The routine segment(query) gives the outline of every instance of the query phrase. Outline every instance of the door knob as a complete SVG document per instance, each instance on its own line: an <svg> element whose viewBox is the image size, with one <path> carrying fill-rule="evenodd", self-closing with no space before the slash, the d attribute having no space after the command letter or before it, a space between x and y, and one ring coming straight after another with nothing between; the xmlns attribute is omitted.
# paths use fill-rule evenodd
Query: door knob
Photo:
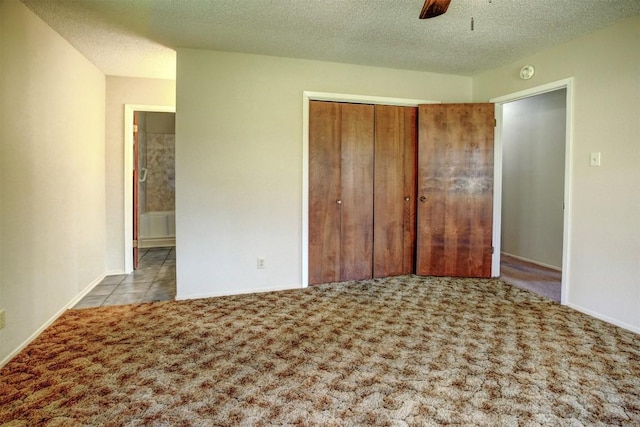
<svg viewBox="0 0 640 427"><path fill-rule="evenodd" d="M426 196L421 196L419 200L423 203L426 202L427 199Z"/></svg>
<svg viewBox="0 0 640 427"><path fill-rule="evenodd" d="M410 197L405 197L404 200L406 202L410 201Z"/></svg>
<svg viewBox="0 0 640 427"><path fill-rule="evenodd" d="M342 200L338 199L337 201L336 199L336 203L339 205L342 204Z"/></svg>

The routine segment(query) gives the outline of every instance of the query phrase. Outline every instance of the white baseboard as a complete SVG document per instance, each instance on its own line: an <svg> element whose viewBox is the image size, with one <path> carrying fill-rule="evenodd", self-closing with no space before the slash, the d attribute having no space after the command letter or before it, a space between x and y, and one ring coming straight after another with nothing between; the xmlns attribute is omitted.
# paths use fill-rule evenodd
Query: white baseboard
<svg viewBox="0 0 640 427"><path fill-rule="evenodd" d="M71 308L74 306L96 286L107 276L107 273L103 273L103 274L93 281L66 305L64 310Z"/></svg>
<svg viewBox="0 0 640 427"><path fill-rule="evenodd" d="M104 276L118 275L122 275L127 274L124 270L110 270L112 271L107 271Z"/></svg>
<svg viewBox="0 0 640 427"><path fill-rule="evenodd" d="M572 303L567 303L566 306L590 316L622 328L628 330L637 334L640 334L640 327L634 326L610 317L601 314Z"/></svg>
<svg viewBox="0 0 640 427"><path fill-rule="evenodd" d="M104 273L93 281L71 300L42 325L21 344L8 355L0 361L0 369L4 366L14 357L43 332L47 328L54 322L66 311L74 306L107 276Z"/></svg>
<svg viewBox="0 0 640 427"><path fill-rule="evenodd" d="M138 238L138 247L142 249L159 247L163 247L176 246L175 237L165 237L161 238Z"/></svg>
<svg viewBox="0 0 640 427"><path fill-rule="evenodd" d="M225 291L203 294L181 295L177 295L175 299L178 300L184 300L197 299L218 297L225 296L268 292L288 290L299 289L303 288L301 284L296 284L294 285L284 286L265 288L258 288L238 290L233 290Z"/></svg>
<svg viewBox="0 0 640 427"><path fill-rule="evenodd" d="M558 271L562 271L562 267L555 266L538 261L519 256L505 252L501 252L501 254L526 262L550 269Z"/></svg>

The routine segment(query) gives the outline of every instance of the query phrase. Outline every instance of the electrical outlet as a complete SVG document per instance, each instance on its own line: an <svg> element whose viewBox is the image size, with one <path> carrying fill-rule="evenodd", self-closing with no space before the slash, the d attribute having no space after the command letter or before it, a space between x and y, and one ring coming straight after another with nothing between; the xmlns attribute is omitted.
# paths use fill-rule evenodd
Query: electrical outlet
<svg viewBox="0 0 640 427"><path fill-rule="evenodd" d="M265 269L265 258L263 257L258 257L257 260L257 268L260 269Z"/></svg>
<svg viewBox="0 0 640 427"><path fill-rule="evenodd" d="M0 329L4 328L5 326L5 309L1 309L3 310L0 310Z"/></svg>

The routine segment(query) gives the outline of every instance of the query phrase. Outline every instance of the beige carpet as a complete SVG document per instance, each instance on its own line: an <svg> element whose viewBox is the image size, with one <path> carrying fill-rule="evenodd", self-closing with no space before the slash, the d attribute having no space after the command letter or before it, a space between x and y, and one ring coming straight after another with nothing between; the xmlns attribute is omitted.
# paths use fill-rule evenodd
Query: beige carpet
<svg viewBox="0 0 640 427"><path fill-rule="evenodd" d="M0 424L11 426L141 425L160 426L219 425L458 425L640 425L640 337L496 280L441 279L406 276L398 278L328 285L302 290L176 302L169 302L68 311L0 372Z"/></svg>

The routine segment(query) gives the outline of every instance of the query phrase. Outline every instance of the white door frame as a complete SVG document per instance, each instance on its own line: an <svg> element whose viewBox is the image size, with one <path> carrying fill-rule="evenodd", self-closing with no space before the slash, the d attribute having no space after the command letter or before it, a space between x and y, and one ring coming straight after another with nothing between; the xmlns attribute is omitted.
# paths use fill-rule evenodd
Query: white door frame
<svg viewBox="0 0 640 427"><path fill-rule="evenodd" d="M124 113L124 216L124 255L125 273L128 274L133 271L133 185L132 179L133 169L133 148L134 144L133 137L133 122L134 112L176 112L175 106L148 105L134 104L125 104Z"/></svg>
<svg viewBox="0 0 640 427"><path fill-rule="evenodd" d="M309 101L325 101L380 105L408 106L415 107L421 104L440 104L442 101L384 97L361 95L332 93L303 91L303 119L302 152L302 202L301 259L301 287L304 288L308 287L308 270L309 266L308 251L308 230L309 212L308 208L309 192Z"/></svg>
<svg viewBox="0 0 640 427"><path fill-rule="evenodd" d="M494 152L494 191L493 224L493 239L494 253L492 261L492 277L498 277L500 273L501 227L502 185L502 136L503 104L538 95L566 88L566 123L565 146L564 195L563 244L561 291L561 304L566 305L569 299L570 285L569 268L571 217L571 195L572 157L573 117L573 78L568 78L489 100L495 104L496 126Z"/></svg>

